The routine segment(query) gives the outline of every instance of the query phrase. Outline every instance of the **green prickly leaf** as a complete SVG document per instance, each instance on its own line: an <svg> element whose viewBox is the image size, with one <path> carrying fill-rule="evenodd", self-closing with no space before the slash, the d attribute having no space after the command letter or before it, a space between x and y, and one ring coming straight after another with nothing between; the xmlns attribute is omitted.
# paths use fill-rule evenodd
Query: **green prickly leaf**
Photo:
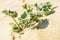
<svg viewBox="0 0 60 40"><path fill-rule="evenodd" d="M21 16L21 18L24 18L22 19L26 18L27 14L25 11Z"/></svg>

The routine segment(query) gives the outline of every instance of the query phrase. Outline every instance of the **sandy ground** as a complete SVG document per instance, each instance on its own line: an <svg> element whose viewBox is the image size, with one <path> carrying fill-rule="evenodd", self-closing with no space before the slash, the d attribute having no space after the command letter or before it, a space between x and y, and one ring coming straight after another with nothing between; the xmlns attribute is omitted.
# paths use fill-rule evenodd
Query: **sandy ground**
<svg viewBox="0 0 60 40"><path fill-rule="evenodd" d="M48 16L47 15L48 25L47 22L43 25L46 25L46 28L44 28L37 30L29 30L26 32L25 33L21 38L21 40L60 40L60 0L27 0L25 1L29 4L32 3L30 4L37 2L39 2L37 3L49 1L54 5L52 6L57 6L56 10L55 8L55 13ZM22 1L23 0L0 0L0 13L1 15L1 11L4 9L8 9L15 10L20 14L17 15L21 15L23 11L21 5L23 4ZM11 22L13 20L9 17L4 17L0 16L0 40L11 40L10 35L10 29L9 22Z"/></svg>

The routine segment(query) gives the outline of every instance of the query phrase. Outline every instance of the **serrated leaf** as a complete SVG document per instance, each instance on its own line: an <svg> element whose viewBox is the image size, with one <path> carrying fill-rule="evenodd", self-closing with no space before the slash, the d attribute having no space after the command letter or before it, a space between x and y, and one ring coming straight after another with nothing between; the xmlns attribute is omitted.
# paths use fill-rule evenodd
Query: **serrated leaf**
<svg viewBox="0 0 60 40"><path fill-rule="evenodd" d="M13 18L17 17L17 12L15 11L7 10L3 10L2 13L6 13L5 14L12 17Z"/></svg>
<svg viewBox="0 0 60 40"><path fill-rule="evenodd" d="M38 6L36 2L35 5L36 8Z"/></svg>
<svg viewBox="0 0 60 40"><path fill-rule="evenodd" d="M43 14L43 16L48 16L49 15L49 11L44 11Z"/></svg>
<svg viewBox="0 0 60 40"><path fill-rule="evenodd" d="M21 16L21 18L24 18L22 19L26 18L27 14L25 11Z"/></svg>
<svg viewBox="0 0 60 40"><path fill-rule="evenodd" d="M46 2L46 4L50 4L50 2Z"/></svg>
<svg viewBox="0 0 60 40"><path fill-rule="evenodd" d="M9 10L9 16L11 16L13 18L17 17L17 13L18 12Z"/></svg>
<svg viewBox="0 0 60 40"><path fill-rule="evenodd" d="M26 19L24 21L23 19L23 24L25 24L29 21Z"/></svg>
<svg viewBox="0 0 60 40"><path fill-rule="evenodd" d="M16 24L12 23L10 23L10 24L12 28L13 33L14 32L18 32L18 28Z"/></svg>
<svg viewBox="0 0 60 40"><path fill-rule="evenodd" d="M24 9L28 9L28 5L26 4L24 4L23 7Z"/></svg>

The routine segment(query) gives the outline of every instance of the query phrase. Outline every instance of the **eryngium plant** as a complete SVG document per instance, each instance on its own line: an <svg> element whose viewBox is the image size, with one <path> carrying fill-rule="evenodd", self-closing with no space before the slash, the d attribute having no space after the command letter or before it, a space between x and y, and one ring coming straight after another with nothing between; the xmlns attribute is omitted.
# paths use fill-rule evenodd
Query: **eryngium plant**
<svg viewBox="0 0 60 40"><path fill-rule="evenodd" d="M42 21L41 17L48 16L49 15L51 11L53 11L51 6L52 6L50 2L45 2L47 3L39 3L41 4L36 3L31 5L25 4L24 4L21 6L25 9L21 16L21 17L18 18L18 23L15 18L19 15L18 14L16 11L8 10L4 10L2 11L4 15L5 14L9 16L13 19L15 23L11 22L13 23L10 23L10 24L12 28L12 32L15 32L20 33L20 32L25 30L23 29L30 28L31 29L35 27L36 25L34 24L38 23L42 23Z"/></svg>

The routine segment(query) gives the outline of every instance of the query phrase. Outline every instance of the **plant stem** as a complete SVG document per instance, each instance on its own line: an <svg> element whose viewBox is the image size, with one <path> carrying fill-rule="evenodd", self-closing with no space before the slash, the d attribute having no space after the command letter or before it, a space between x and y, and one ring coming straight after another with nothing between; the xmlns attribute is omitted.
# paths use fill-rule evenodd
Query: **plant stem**
<svg viewBox="0 0 60 40"><path fill-rule="evenodd" d="M18 27L18 32L19 32L24 29L22 29L22 28L14 18L12 18L17 25Z"/></svg>
<svg viewBox="0 0 60 40"><path fill-rule="evenodd" d="M12 40L15 40L15 36L12 34L11 33L12 38L11 36Z"/></svg>

